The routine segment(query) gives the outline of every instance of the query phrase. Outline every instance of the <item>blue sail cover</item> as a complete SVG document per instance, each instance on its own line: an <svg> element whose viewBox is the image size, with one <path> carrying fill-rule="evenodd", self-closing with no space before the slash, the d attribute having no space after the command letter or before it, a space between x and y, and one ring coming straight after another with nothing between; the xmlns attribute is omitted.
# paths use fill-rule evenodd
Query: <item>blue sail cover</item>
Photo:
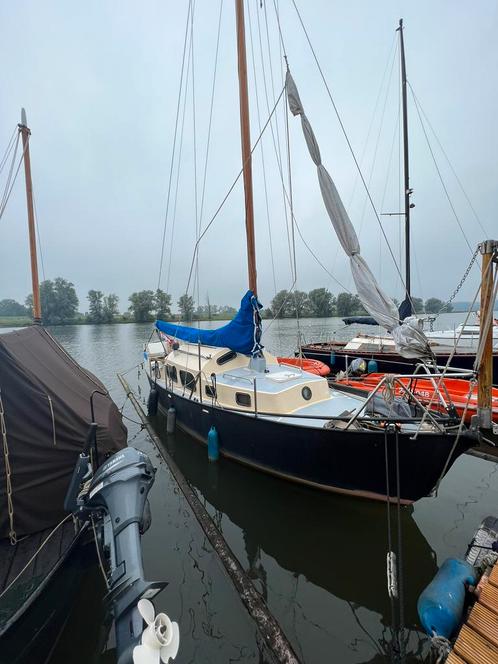
<svg viewBox="0 0 498 664"><path fill-rule="evenodd" d="M253 292L248 290L241 301L240 308L234 319L224 326L214 330L206 330L184 326L157 320L155 324L157 329L167 335L187 342L218 347L227 347L232 350L247 355L256 355L262 348L260 343L261 335L261 319L259 311L262 307Z"/></svg>

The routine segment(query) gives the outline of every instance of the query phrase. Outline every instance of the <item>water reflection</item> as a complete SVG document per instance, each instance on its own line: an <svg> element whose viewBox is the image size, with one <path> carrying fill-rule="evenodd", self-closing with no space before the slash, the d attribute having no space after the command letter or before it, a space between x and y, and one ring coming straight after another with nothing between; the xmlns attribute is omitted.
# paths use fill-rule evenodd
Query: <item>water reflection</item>
<svg viewBox="0 0 498 664"><path fill-rule="evenodd" d="M271 604L284 590L273 579L267 568L267 561L271 560L270 570L276 565L287 572L285 582L287 608L283 610L287 620L297 620L296 611L307 612L299 604L301 595L312 590L315 602L321 596L320 589L347 604L359 629L375 649L380 649L383 658L390 642L391 606L386 587L387 517L385 505L327 494L276 479L224 459L217 464L208 463L205 448L178 431L174 437L163 437L163 441L190 482L209 505L214 520L233 548L242 549L237 555L265 599ZM419 594L437 571L435 555L413 518L413 509L401 508L404 569L410 571L405 577L405 625L412 630L417 628L416 600ZM370 619L364 626L362 619L365 609L376 614L380 623L372 635L369 630ZM154 422L158 431L165 431L165 419L159 415ZM322 616L325 625L328 619Z"/></svg>
<svg viewBox="0 0 498 664"><path fill-rule="evenodd" d="M330 661L346 664L387 663L392 640L390 603L386 586L387 525L385 505L317 492L270 477L221 458L218 465L208 464L205 448L180 433L165 441L189 481L193 484L233 550L265 598L303 662L317 664ZM143 539L146 573L149 578L169 580L169 585L158 604L181 622L182 644L177 662L268 662L254 627L167 470L139 426L127 421L132 442L150 455L158 469L151 494L152 526ZM407 661L420 661L428 643L417 629L416 602L418 594L436 571L435 550L439 560L449 555L462 555L477 525L488 514L495 514L498 501L498 479L495 466L477 459L461 457L442 483L438 497L419 501L413 510L403 509L401 520L404 547L406 648L410 655ZM133 325L58 327L52 331L74 357L103 380L120 406L126 400L115 374L139 364L143 345L151 332L150 324ZM273 324L264 341L269 349L282 355L292 351L296 343L295 322L288 320ZM341 324L337 319L321 320L300 321L307 339L316 338ZM69 623L68 639L76 639L79 632L78 621ZM74 662L94 661L82 653L74 652ZM127 375L135 390L138 384L136 368ZM89 600L83 594L74 601L84 607ZM162 417L155 420L159 432L166 430ZM136 421L134 411L126 406L125 413ZM95 658L101 664L112 660ZM143 384L143 397L149 389Z"/></svg>

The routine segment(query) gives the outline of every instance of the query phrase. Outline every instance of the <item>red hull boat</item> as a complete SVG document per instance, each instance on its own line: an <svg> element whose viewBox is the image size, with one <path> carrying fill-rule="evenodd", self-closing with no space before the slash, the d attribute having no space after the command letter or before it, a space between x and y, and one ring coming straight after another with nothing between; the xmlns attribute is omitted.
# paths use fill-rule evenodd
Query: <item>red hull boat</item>
<svg viewBox="0 0 498 664"><path fill-rule="evenodd" d="M396 396L401 396L406 393L402 386L406 386L425 406L431 404L431 408L437 411L444 412L445 408L443 401L455 407L459 417L463 416L466 406L465 422L470 423L471 416L477 413L478 386L465 379L449 378L440 379L436 375L433 380L425 377L421 378L398 377L396 379ZM355 378L342 378L335 381L334 385L341 387L345 386L359 392L372 392L387 374L377 373L372 373ZM492 388L492 420L498 423L498 388Z"/></svg>

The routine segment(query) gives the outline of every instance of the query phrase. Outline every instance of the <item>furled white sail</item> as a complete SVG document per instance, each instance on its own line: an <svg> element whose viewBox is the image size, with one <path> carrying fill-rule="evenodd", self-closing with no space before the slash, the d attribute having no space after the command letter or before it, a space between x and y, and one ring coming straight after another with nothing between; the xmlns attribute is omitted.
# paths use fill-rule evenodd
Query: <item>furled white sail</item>
<svg viewBox="0 0 498 664"><path fill-rule="evenodd" d="M405 357L416 358L430 358L432 354L427 340L421 329L419 321L412 317L408 318L400 325L398 311L396 305L382 290L360 253L360 246L358 238L331 177L322 163L319 146L310 123L304 111L296 85L289 71L286 72L286 89L289 107L294 116L300 115L302 128L311 158L317 167L319 184L326 209L341 245L350 259L351 270L358 294L367 311L384 327L392 333L398 351Z"/></svg>

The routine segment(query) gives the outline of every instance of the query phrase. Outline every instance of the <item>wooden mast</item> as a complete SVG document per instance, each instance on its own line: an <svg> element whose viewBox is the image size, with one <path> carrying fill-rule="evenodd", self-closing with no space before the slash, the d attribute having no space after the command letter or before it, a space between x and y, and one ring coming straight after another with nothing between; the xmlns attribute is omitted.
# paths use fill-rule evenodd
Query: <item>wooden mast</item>
<svg viewBox="0 0 498 664"><path fill-rule="evenodd" d="M21 111L21 123L17 126L22 137L24 166L25 172L27 207L28 218L29 238L33 300L33 320L34 324L41 324L41 311L36 242L35 224L33 202L33 195L31 173L29 143L30 130L27 125L26 114L24 107Z"/></svg>
<svg viewBox="0 0 498 664"><path fill-rule="evenodd" d="M484 345L480 365L478 369L478 416L479 426L484 429L492 429L492 388L493 378L492 373L493 351L493 322L492 318L494 282L493 269L493 262L498 261L498 241L488 240L479 245L482 256L482 270L480 316L480 332L481 336L485 333ZM491 322L487 330L484 329L489 318ZM478 345L481 346L482 339Z"/></svg>
<svg viewBox="0 0 498 664"><path fill-rule="evenodd" d="M408 124L407 101L407 82L403 32L403 19L399 19L400 49L401 71L402 99L403 131L404 174L404 187L405 243L405 277L406 299L411 304L411 280L410 257L410 210L412 206L410 203L410 196L412 192L409 185L409 162L408 139Z"/></svg>
<svg viewBox="0 0 498 664"><path fill-rule="evenodd" d="M244 15L244 9L243 0L236 0L236 16L237 38L240 117L243 172L245 199L245 217L248 265L249 289L255 294L257 294L256 254L255 247L254 218L253 199L252 172L248 88Z"/></svg>

